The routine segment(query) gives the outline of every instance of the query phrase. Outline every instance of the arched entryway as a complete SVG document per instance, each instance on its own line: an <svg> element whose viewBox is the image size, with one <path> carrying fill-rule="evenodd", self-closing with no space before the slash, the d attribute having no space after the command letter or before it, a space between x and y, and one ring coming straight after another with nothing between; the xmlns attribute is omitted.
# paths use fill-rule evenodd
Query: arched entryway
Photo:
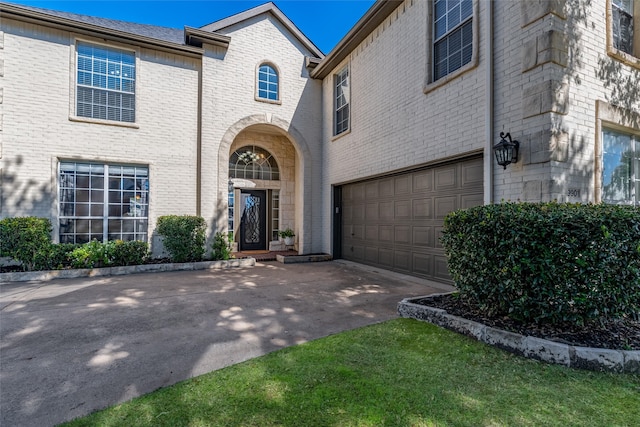
<svg viewBox="0 0 640 427"><path fill-rule="evenodd" d="M309 151L301 135L287 123L274 117L259 115L246 118L236 124L227 132L220 148L220 200L225 199L227 206L227 229L233 232L233 239L239 250L272 250L285 249L279 238L279 232L290 227L295 233L295 249L300 253L309 253L311 242L310 224L311 220L310 203L305 199L311 195L305 191L305 182L309 183L310 169Z"/></svg>

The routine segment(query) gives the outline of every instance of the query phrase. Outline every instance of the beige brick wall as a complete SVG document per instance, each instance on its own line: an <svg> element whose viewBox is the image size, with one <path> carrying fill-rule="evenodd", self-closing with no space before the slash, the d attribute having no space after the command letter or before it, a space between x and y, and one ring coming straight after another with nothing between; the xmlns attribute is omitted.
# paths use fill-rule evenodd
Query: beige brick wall
<svg viewBox="0 0 640 427"><path fill-rule="evenodd" d="M430 48L427 22L431 3L426 1L406 0L354 50L344 62L333 70L323 81L323 143L325 162L323 181L323 192L326 215L323 220L324 228L331 231L332 203L331 186L433 162L446 158L483 149L484 143L485 67L481 49L479 65L448 83L425 93L424 88L428 73L427 52ZM351 115L350 132L333 138L334 75L345 65L349 65L351 82ZM331 234L324 233L323 249L331 252ZM485 2L478 2L480 29L484 20ZM480 30L480 44L483 40L483 34Z"/></svg>
<svg viewBox="0 0 640 427"><path fill-rule="evenodd" d="M253 133L276 133L282 135L295 150L295 184L294 219L290 225L295 231L299 250L305 253L318 252L323 231L319 220L321 200L320 193L322 159L321 142L321 82L309 78L305 65L305 56L310 54L272 15L261 15L221 31L233 38L227 50L208 46L203 61L203 98L202 153L203 163L202 186L202 215L206 218L212 229L226 229L228 161L236 137L244 130L249 130ZM273 64L279 69L281 103L276 104L255 100L256 69L264 60Z"/></svg>
<svg viewBox="0 0 640 427"><path fill-rule="evenodd" d="M59 31L31 24L3 19L5 65L1 83L3 93L2 164L3 175L1 216L37 215L50 218L55 225L57 221L57 159L148 165L150 170L150 234L158 216L168 214L196 214L196 177L197 115L199 60L126 45L113 45L137 51L136 110L136 127L118 126L69 120L73 112L74 50L74 35L65 31ZM98 41L83 36L86 41Z"/></svg>

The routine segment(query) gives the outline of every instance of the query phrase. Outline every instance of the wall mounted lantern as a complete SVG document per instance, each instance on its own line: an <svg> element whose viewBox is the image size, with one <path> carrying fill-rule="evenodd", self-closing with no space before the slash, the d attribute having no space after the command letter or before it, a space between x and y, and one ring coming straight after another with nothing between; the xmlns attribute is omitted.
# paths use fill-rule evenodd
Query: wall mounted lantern
<svg viewBox="0 0 640 427"><path fill-rule="evenodd" d="M519 141L513 140L511 138L510 133L500 132L501 141L493 147L497 162L501 167L502 165L505 170L507 165L511 163L516 163L518 159Z"/></svg>

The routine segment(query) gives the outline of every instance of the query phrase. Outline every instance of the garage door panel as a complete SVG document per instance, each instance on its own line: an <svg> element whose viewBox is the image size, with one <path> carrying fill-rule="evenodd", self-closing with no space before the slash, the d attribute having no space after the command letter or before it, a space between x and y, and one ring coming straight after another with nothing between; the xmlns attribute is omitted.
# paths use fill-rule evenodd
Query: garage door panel
<svg viewBox="0 0 640 427"><path fill-rule="evenodd" d="M413 226L413 245L421 247L425 247L434 248L434 227L422 226Z"/></svg>
<svg viewBox="0 0 640 427"><path fill-rule="evenodd" d="M394 253L394 265L395 269L405 272L410 273L411 271L412 260L411 256L411 252L409 251L396 250Z"/></svg>
<svg viewBox="0 0 640 427"><path fill-rule="evenodd" d="M343 187L342 231L343 235L342 256L347 259L418 276L451 283L446 258L440 241L444 217L453 210L481 205L483 201L483 163L481 157L461 161L350 184Z"/></svg>
<svg viewBox="0 0 640 427"><path fill-rule="evenodd" d="M408 245L411 244L411 230L410 226L403 225L399 226L394 226L394 242L398 244L404 244Z"/></svg>
<svg viewBox="0 0 640 427"><path fill-rule="evenodd" d="M415 199L412 201L413 207L413 219L417 220L426 219L432 219L433 215L433 207L432 209L433 202L433 198L421 198L419 199Z"/></svg>
<svg viewBox="0 0 640 427"><path fill-rule="evenodd" d="M467 194L460 196L460 208L465 209L473 207L482 205L484 201L482 194Z"/></svg>
<svg viewBox="0 0 640 427"><path fill-rule="evenodd" d="M395 177L394 184L394 190L395 188L394 196L397 196L410 193L411 186L410 185L411 181L409 176L406 175L402 176Z"/></svg>
<svg viewBox="0 0 640 427"><path fill-rule="evenodd" d="M433 277L434 267L433 269L434 258L434 254L413 253L413 270L418 274L429 277Z"/></svg>
<svg viewBox="0 0 640 427"><path fill-rule="evenodd" d="M395 220L407 220L411 218L411 202L408 200L395 201Z"/></svg>
<svg viewBox="0 0 640 427"><path fill-rule="evenodd" d="M378 247L366 246L364 250L365 262L369 263L373 263L375 264L379 263L378 251Z"/></svg>
<svg viewBox="0 0 640 427"><path fill-rule="evenodd" d="M435 190L438 191L451 190L457 188L457 169L456 165L450 165L435 169Z"/></svg>
<svg viewBox="0 0 640 427"><path fill-rule="evenodd" d="M379 239L379 226L377 225L365 225L365 239L368 241L376 241L376 243Z"/></svg>
<svg viewBox="0 0 640 427"><path fill-rule="evenodd" d="M385 178L387 179L382 179L379 183L379 193L380 197L384 198L393 197L394 193L394 182L393 178Z"/></svg>
<svg viewBox="0 0 640 427"><path fill-rule="evenodd" d="M391 225L381 225L377 228L379 228L379 234L378 238L380 242L387 242L391 243L393 240L393 226Z"/></svg>
<svg viewBox="0 0 640 427"><path fill-rule="evenodd" d="M458 200L458 196L448 196L446 197L436 197L434 201L435 207L435 217L438 219L443 219L448 213L457 209Z"/></svg>
<svg viewBox="0 0 640 427"><path fill-rule="evenodd" d="M433 190L433 170L427 170L420 172L416 172L413 176L413 188L414 192L428 192Z"/></svg>
<svg viewBox="0 0 640 427"><path fill-rule="evenodd" d="M433 277L440 280L445 280L450 281L451 279L448 269L446 256L434 255L434 270Z"/></svg>
<svg viewBox="0 0 640 427"><path fill-rule="evenodd" d="M379 248L378 255L378 264L386 268L392 269L394 265L394 252L391 248Z"/></svg>
<svg viewBox="0 0 640 427"><path fill-rule="evenodd" d="M354 224L352 227L352 238L355 239L363 239L364 237L364 225L362 224Z"/></svg>
<svg viewBox="0 0 640 427"><path fill-rule="evenodd" d="M366 206L365 214L365 218L368 222L371 221L376 221L379 217L379 204L377 203L367 203Z"/></svg>
<svg viewBox="0 0 640 427"><path fill-rule="evenodd" d="M461 163L462 175L462 180L461 185L468 188L473 187L482 186L483 180L483 166L482 159L476 159L468 161Z"/></svg>
<svg viewBox="0 0 640 427"><path fill-rule="evenodd" d="M384 220L392 220L394 217L394 204L391 200L387 202L380 202L379 205L379 219Z"/></svg>

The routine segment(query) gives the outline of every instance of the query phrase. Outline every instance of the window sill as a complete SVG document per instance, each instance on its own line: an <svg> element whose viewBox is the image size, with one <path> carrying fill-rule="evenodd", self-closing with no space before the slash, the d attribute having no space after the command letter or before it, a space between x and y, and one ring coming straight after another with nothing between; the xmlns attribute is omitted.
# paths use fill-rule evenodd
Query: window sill
<svg viewBox="0 0 640 427"><path fill-rule="evenodd" d="M282 104L281 100L272 100L264 98L261 98L257 96L255 97L255 101L260 102L277 105L281 105Z"/></svg>
<svg viewBox="0 0 640 427"><path fill-rule="evenodd" d="M97 119L91 118L81 117L70 115L68 120L75 122L87 123L104 125L122 127L128 128L139 129L139 125L135 123L123 122L108 120Z"/></svg>
<svg viewBox="0 0 640 427"><path fill-rule="evenodd" d="M337 140L351 133L351 128L347 129L349 130L344 131L337 135L333 135L331 138L331 140L332 142Z"/></svg>
<svg viewBox="0 0 640 427"><path fill-rule="evenodd" d="M430 83L426 83L423 89L423 93L426 94L438 88L447 84L453 80L470 71L478 67L478 62L477 57L475 54L471 62L457 70L435 81Z"/></svg>
<svg viewBox="0 0 640 427"><path fill-rule="evenodd" d="M627 65L640 70L640 58L615 48L611 46L607 46L607 55Z"/></svg>

